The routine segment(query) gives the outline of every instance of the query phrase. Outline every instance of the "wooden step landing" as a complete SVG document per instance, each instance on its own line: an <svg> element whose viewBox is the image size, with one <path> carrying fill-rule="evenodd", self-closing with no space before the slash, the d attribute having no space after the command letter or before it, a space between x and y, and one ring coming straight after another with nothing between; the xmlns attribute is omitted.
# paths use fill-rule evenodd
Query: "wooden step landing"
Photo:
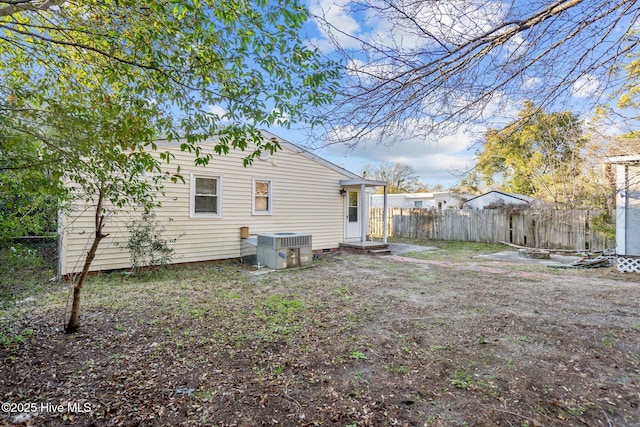
<svg viewBox="0 0 640 427"><path fill-rule="evenodd" d="M371 241L367 241L363 244L360 242L356 242L352 243L348 242L342 243L339 244L339 248L347 252L364 254L379 255L387 255L391 254L389 247L389 245L384 243Z"/></svg>

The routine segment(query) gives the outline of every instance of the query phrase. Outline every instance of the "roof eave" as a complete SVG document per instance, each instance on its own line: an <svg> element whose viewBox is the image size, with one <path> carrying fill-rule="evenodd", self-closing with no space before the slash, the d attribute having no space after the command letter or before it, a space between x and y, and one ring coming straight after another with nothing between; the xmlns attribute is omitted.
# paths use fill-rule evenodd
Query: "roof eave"
<svg viewBox="0 0 640 427"><path fill-rule="evenodd" d="M388 186L387 182L374 180L369 180L361 178L361 179L340 180L340 185L345 186L363 185L368 186Z"/></svg>

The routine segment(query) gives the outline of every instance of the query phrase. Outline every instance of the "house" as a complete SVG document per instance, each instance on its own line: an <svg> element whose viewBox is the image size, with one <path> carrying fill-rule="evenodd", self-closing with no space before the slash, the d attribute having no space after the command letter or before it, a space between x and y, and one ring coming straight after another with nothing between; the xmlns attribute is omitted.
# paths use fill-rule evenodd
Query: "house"
<svg viewBox="0 0 640 427"><path fill-rule="evenodd" d="M156 198L162 205L153 212L164 228L164 237L175 240L173 262L188 263L242 257L248 240L243 238L262 234L299 233L311 236L312 251L332 251L342 244L366 246L366 231L368 227L368 202L365 194L368 187L387 186L384 182L365 179L289 142L278 138L281 149L271 155L263 155L247 168L243 167L242 159L245 153L233 149L226 155L214 155L207 166L194 166L194 154L180 150L180 142L157 141L158 152L169 151L176 156L170 163L162 163L163 172L175 173L177 165L186 182L166 182L163 194ZM94 223L90 203L78 202L73 211L62 216L60 223L59 262L59 274L64 276L79 271L88 248L87 241L94 235ZM92 270L124 269L130 267L130 254L126 248L128 237L127 225L136 217L130 214L120 213L110 218L104 232L110 235L102 241L92 266ZM201 144L203 151L213 153L214 140ZM276 138L273 134L263 132L266 139Z"/></svg>
<svg viewBox="0 0 640 427"><path fill-rule="evenodd" d="M387 195L387 207L394 208L432 208L443 209L451 207L458 208L463 201L471 196L450 191L444 192L407 193L397 194L391 194ZM376 194L370 195L370 207L379 208L383 207L384 199L384 195Z"/></svg>
<svg viewBox="0 0 640 427"><path fill-rule="evenodd" d="M616 192L616 239L617 267L619 272L640 272L640 140L622 140L616 142L615 146L610 150L608 160L615 168Z"/></svg>
<svg viewBox="0 0 640 427"><path fill-rule="evenodd" d="M514 205L529 204L535 200L534 198L524 195L519 194L502 192L502 191L493 190L483 194L469 199L462 203L462 209L480 209L493 208L502 205Z"/></svg>

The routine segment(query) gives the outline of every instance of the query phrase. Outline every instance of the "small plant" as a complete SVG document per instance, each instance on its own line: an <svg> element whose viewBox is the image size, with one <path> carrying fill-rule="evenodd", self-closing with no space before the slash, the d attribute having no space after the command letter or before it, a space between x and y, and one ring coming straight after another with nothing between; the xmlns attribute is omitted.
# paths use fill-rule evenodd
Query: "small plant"
<svg viewBox="0 0 640 427"><path fill-rule="evenodd" d="M175 239L169 240L161 236L165 230L156 218L155 213L146 211L139 220L136 220L126 226L130 235L126 246L130 253L132 273L136 274L144 270L147 266L166 265L172 261L174 249L169 246L176 241Z"/></svg>
<svg viewBox="0 0 640 427"><path fill-rule="evenodd" d="M612 332L611 331L607 331L606 333L605 331L605 335L602 340L603 346L609 348L613 347L615 343L615 338Z"/></svg>
<svg viewBox="0 0 640 427"><path fill-rule="evenodd" d="M434 345L430 347L428 351L431 354L433 354L437 352L437 351L441 351L446 349L446 347L442 345Z"/></svg>
<svg viewBox="0 0 640 427"><path fill-rule="evenodd" d="M276 377L283 373L285 368L284 366L275 364L270 364L269 367L270 372L272 377Z"/></svg>
<svg viewBox="0 0 640 427"><path fill-rule="evenodd" d="M366 360L368 359L366 355L363 353L359 351L351 351L350 354L350 358L356 360Z"/></svg>
<svg viewBox="0 0 640 427"><path fill-rule="evenodd" d="M0 346L4 346L7 347L13 344L22 344L34 335L34 331L30 328L26 328L21 331L17 334L13 336L9 335L0 334Z"/></svg>
<svg viewBox="0 0 640 427"><path fill-rule="evenodd" d="M465 370L460 368L456 368L454 375L449 382L456 387L464 390L468 390L472 385L473 380L470 374L465 371Z"/></svg>
<svg viewBox="0 0 640 427"><path fill-rule="evenodd" d="M583 414L584 413L584 409L580 407L573 407L567 409L567 413L573 416L579 416Z"/></svg>

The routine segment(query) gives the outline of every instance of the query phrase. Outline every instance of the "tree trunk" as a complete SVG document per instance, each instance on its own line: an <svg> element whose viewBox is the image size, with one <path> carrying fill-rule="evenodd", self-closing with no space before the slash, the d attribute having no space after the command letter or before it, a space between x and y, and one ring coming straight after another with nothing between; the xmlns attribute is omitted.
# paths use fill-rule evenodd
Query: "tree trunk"
<svg viewBox="0 0 640 427"><path fill-rule="evenodd" d="M94 259L101 240L109 235L102 233L104 227L105 221L103 213L103 201L104 193L102 189L99 192L99 196L95 214L95 237L85 259L82 271L80 275L77 283L74 287L72 308L69 320L65 328L65 333L70 334L78 332L80 325L79 319L80 301L80 295L86 276L88 275L91 264Z"/></svg>

